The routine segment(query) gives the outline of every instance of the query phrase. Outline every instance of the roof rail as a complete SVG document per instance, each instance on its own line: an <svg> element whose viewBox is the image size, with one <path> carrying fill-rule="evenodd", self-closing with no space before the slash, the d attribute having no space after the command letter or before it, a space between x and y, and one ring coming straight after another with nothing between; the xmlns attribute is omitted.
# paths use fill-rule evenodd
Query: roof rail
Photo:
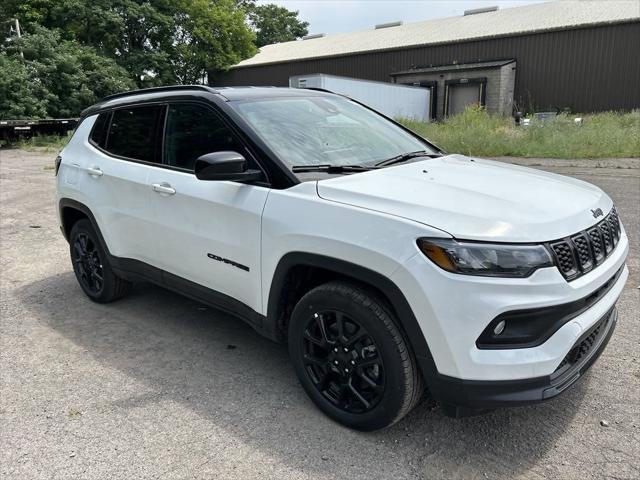
<svg viewBox="0 0 640 480"><path fill-rule="evenodd" d="M336 94L337 93L331 90L319 87L304 87L303 89L321 92ZM336 95L340 95L342 94L338 94Z"/></svg>
<svg viewBox="0 0 640 480"><path fill-rule="evenodd" d="M118 98L125 97L130 95L134 95L148 93L152 93L168 91L185 90L198 90L212 92L212 93L216 91L210 87L203 85L174 85L172 86L155 87L149 88L141 89L118 93L107 96L101 99L101 102Z"/></svg>

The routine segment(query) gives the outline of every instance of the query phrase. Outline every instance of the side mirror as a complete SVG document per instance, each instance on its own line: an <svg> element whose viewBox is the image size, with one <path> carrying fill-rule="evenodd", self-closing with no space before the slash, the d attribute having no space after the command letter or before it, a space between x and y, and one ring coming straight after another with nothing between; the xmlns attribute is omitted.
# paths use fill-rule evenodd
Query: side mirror
<svg viewBox="0 0 640 480"><path fill-rule="evenodd" d="M260 170L246 169L246 159L241 154L231 151L221 151L202 155L196 160L195 167L195 175L199 180L218 181L226 180L231 181L245 182L259 180L263 176Z"/></svg>

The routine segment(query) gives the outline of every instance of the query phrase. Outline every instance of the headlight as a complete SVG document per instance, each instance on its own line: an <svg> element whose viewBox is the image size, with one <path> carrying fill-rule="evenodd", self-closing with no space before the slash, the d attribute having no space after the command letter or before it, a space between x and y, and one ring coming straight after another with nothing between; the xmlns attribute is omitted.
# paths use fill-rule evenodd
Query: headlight
<svg viewBox="0 0 640 480"><path fill-rule="evenodd" d="M536 269L554 266L551 255L543 245L512 244L496 244L466 241L458 241L451 239L428 239L424 238L417 241L420 250L437 265L447 271L460 274L501 277L515 277L522 278L531 275Z"/></svg>

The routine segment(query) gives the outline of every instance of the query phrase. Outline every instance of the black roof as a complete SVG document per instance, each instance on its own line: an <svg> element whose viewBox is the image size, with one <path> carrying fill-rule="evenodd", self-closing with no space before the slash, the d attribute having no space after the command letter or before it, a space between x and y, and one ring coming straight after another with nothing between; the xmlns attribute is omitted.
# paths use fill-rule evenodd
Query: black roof
<svg viewBox="0 0 640 480"><path fill-rule="evenodd" d="M282 97L300 97L321 96L333 93L330 92L312 89L306 89L283 87L263 87L249 86L241 87L210 87L230 101L259 98Z"/></svg>
<svg viewBox="0 0 640 480"><path fill-rule="evenodd" d="M283 97L298 97L321 96L332 93L318 90L280 87L254 87L250 86L234 87L213 87L202 85L178 85L171 86L142 89L119 93L105 97L98 103L87 108L81 114L82 118L102 110L129 104L163 100L169 98L217 97L220 101L233 101L262 98Z"/></svg>

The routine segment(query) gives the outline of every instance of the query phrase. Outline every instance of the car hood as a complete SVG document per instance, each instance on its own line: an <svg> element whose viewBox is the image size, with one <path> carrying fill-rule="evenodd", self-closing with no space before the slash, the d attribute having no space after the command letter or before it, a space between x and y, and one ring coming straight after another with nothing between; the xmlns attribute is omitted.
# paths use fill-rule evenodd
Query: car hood
<svg viewBox="0 0 640 480"><path fill-rule="evenodd" d="M595 218L592 210L599 208L606 214L612 207L611 199L600 189L583 181L538 170L459 155L449 155L443 157L394 166L367 172L322 180L317 183L318 194L321 198L402 217L440 229L459 239L482 240L509 242L534 242L554 240L573 234L594 224L603 217Z"/></svg>

